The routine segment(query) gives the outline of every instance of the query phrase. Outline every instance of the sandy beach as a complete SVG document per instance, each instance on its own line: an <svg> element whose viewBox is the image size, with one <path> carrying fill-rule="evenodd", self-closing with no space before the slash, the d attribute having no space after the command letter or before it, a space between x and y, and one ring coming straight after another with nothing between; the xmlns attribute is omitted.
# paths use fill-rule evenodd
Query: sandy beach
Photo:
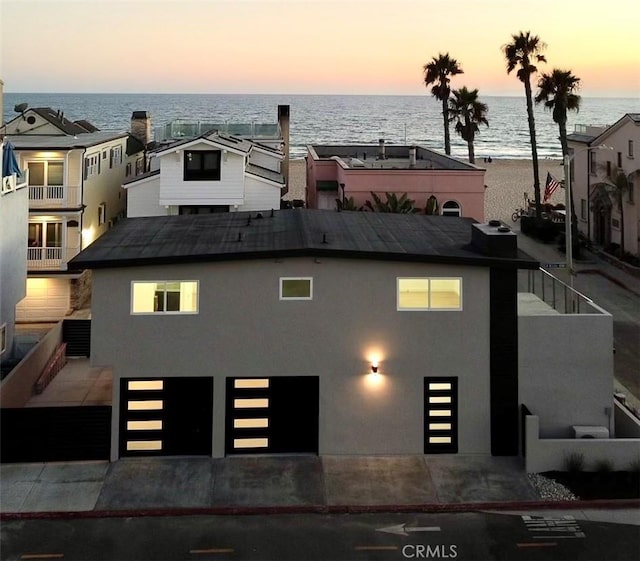
<svg viewBox="0 0 640 561"><path fill-rule="evenodd" d="M485 197L485 220L499 219L509 223L511 215L515 209L524 205L524 192L530 199L534 199L533 186L533 170L531 160L509 159L494 159L491 163L477 162L477 165L486 168L485 181L486 188ZM305 162L302 158L290 161L290 189L286 199L304 199L306 179L305 174ZM547 172L549 172L558 180L563 179L563 170L560 160L542 159L538 162L541 186L541 198L543 195ZM553 204L564 203L564 193L563 189L558 189L550 201Z"/></svg>

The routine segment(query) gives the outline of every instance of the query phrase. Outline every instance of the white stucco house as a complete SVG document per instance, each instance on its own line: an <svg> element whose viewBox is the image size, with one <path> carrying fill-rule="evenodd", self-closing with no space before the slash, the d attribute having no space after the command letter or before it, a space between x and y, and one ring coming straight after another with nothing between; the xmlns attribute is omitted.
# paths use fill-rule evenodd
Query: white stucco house
<svg viewBox="0 0 640 561"><path fill-rule="evenodd" d="M470 454L517 455L522 448L522 406L538 417L541 437L574 438L576 426L596 426L609 433L612 402L612 317L592 302L553 283L560 282L538 268L539 264L517 248L517 235L499 223L479 224L467 218L300 209L262 212L127 218L74 258L71 270L93 270L91 361L96 366L110 366L114 372L111 459L146 455L321 454ZM184 158L168 151L162 158Z"/></svg>
<svg viewBox="0 0 640 561"><path fill-rule="evenodd" d="M602 246L613 244L620 246L624 238L624 250L634 255L640 256L640 113L628 113L610 126L592 126L576 125L574 133L568 136L569 146L573 153L571 168L572 185L579 230L589 239ZM623 173L628 177L628 187L622 195L621 205L614 189L606 185L611 183L612 176L617 170Z"/></svg>
<svg viewBox="0 0 640 561"><path fill-rule="evenodd" d="M69 121L62 112L47 108L27 108L25 104L20 114L6 124L6 138L14 146L20 168L28 171L28 195L29 213L23 227L28 238L27 257L28 277L25 297L17 306L17 321L57 321L82 304L88 295L89 275L77 271L71 273L67 267L68 261L104 233L125 215L125 197L121 186L126 174L141 158L143 146L126 132L100 131L86 121Z"/></svg>
<svg viewBox="0 0 640 561"><path fill-rule="evenodd" d="M268 145L215 131L173 143L150 152L151 160L151 171L125 181L123 186L127 193L127 217L135 217L279 209L281 196L285 186L285 180L282 172L283 152Z"/></svg>

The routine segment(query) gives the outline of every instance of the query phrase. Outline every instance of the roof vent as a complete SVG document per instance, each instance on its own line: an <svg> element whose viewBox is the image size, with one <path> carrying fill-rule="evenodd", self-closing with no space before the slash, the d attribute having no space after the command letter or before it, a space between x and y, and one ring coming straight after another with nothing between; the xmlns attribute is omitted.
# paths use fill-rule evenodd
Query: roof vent
<svg viewBox="0 0 640 561"><path fill-rule="evenodd" d="M506 232L510 232L511 230L508 226L504 225L498 227L498 232L504 233Z"/></svg>
<svg viewBox="0 0 640 561"><path fill-rule="evenodd" d="M489 226L493 227L497 227L501 226L502 222L499 220L494 220L491 220L488 222Z"/></svg>

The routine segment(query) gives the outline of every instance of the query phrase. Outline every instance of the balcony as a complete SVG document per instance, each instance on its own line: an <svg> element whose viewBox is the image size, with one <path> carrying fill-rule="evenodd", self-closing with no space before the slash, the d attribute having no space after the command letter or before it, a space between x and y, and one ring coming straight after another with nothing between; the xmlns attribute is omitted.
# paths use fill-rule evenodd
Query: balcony
<svg viewBox="0 0 640 561"><path fill-rule="evenodd" d="M57 186L35 185L29 185L29 209L49 209L76 208L81 205L80 186L67 186L61 185Z"/></svg>
<svg viewBox="0 0 640 561"><path fill-rule="evenodd" d="M27 268L29 272L38 271L63 271L67 270L67 262L75 256L80 251L61 247L29 247L27 257Z"/></svg>

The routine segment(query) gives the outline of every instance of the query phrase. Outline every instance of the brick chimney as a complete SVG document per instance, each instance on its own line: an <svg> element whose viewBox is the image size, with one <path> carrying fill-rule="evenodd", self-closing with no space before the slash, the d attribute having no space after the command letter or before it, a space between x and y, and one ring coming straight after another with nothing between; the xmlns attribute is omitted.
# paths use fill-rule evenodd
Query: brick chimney
<svg viewBox="0 0 640 561"><path fill-rule="evenodd" d="M283 140L283 145L282 149L284 154L284 158L281 167L285 182L285 186L282 191L281 195L285 195L289 189L289 172L290 150L289 140L290 116L290 105L278 105L278 122Z"/></svg>
<svg viewBox="0 0 640 561"><path fill-rule="evenodd" d="M133 111L131 119L131 134L143 143L145 147L152 141L151 132L151 120L150 113L146 111Z"/></svg>

